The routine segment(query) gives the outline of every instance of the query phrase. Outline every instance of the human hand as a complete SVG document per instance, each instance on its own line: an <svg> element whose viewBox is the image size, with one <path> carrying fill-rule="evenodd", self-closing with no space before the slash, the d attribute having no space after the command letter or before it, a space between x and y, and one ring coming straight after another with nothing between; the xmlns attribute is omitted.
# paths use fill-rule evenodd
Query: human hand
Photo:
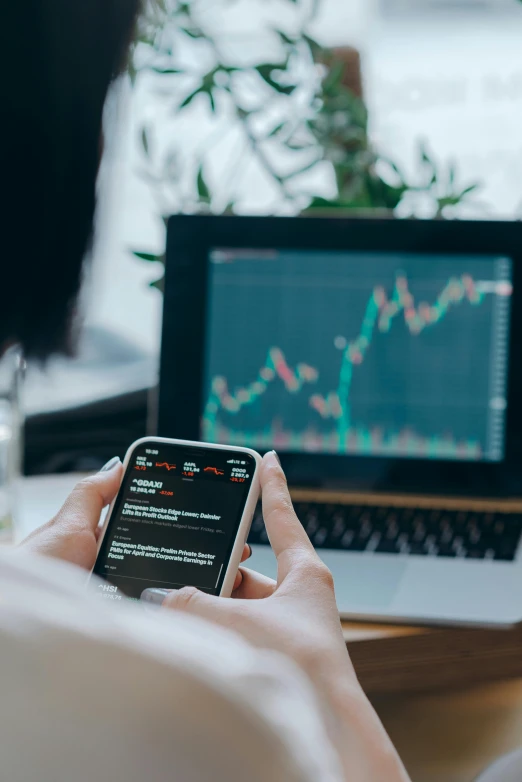
<svg viewBox="0 0 522 782"><path fill-rule="evenodd" d="M20 543L21 548L35 553L49 556L63 560L89 571L93 568L95 563L100 530L99 523L102 510L111 503L118 491L123 476L123 467L119 457L110 460L97 474L88 477L79 482L58 513L53 519L36 530ZM242 562L251 556L250 546L246 545L243 553ZM242 581L242 574L238 572L234 588L239 587Z"/></svg>
<svg viewBox="0 0 522 782"><path fill-rule="evenodd" d="M359 685L347 652L336 604L332 575L316 553L294 511L284 475L276 455L273 451L262 462L261 479L264 518L269 539L277 559L277 582L242 568L242 579L230 600L212 596L193 588L185 588L178 591L151 590L164 607L193 614L236 631L257 647L272 649L290 656L305 671L334 716L342 734L337 735L337 745L346 769L346 777L353 782L406 782L407 775L387 735Z"/></svg>
<svg viewBox="0 0 522 782"><path fill-rule="evenodd" d="M80 481L76 486L54 518L33 532L18 545L25 550L63 560L90 571L93 567L96 559L99 530L98 526L103 508L110 504L116 495L122 479L123 467L119 458L115 457L104 466L101 471Z"/></svg>
<svg viewBox="0 0 522 782"><path fill-rule="evenodd" d="M330 572L317 555L305 531L295 515L284 475L276 456L274 452L265 457L261 471L263 512L268 535L278 562L277 582L246 569L241 569L241 581L236 583L232 600L223 600L190 587L175 591L155 589L147 591L146 599L161 601L164 607L193 613L238 631L255 645L273 648L292 657L308 672L334 668L340 674L354 676L343 637L335 600L333 580Z"/></svg>

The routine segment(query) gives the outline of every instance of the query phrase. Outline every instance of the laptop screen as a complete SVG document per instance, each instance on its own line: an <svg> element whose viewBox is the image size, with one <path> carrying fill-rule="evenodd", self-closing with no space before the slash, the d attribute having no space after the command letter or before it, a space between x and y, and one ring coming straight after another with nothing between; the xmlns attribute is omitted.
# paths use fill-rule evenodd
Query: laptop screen
<svg viewBox="0 0 522 782"><path fill-rule="evenodd" d="M504 460L512 280L512 263L509 258L489 256L234 249L217 248L211 251L201 436L205 441L293 452L424 459L498 462Z"/></svg>

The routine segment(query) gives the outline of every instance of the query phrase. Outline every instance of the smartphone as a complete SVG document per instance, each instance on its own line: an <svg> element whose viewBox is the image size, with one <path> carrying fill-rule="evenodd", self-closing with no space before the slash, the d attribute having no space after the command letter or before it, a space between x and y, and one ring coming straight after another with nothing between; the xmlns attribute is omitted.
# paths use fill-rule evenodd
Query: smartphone
<svg viewBox="0 0 522 782"><path fill-rule="evenodd" d="M250 449L152 437L138 440L129 448L124 461L124 474L120 490L106 517L100 537L97 557L93 573L104 580L95 587L101 598L112 600L139 599L146 588L177 589L190 585L214 595L230 596L259 496L259 469L262 456Z"/></svg>

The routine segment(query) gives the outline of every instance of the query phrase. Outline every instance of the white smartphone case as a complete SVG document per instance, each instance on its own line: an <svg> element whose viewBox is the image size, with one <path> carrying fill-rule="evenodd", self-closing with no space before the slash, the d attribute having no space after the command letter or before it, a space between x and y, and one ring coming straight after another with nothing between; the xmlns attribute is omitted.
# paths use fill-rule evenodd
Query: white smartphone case
<svg viewBox="0 0 522 782"><path fill-rule="evenodd" d="M163 444L202 449L219 450L247 454L255 459L255 470L230 558L227 566L223 583L220 593L221 597L231 597L234 583L241 560L243 549L248 537L254 513L260 494L259 472L262 458L256 451L242 447L237 447L157 437L144 437L134 442L127 451L123 464L125 475L133 453L137 447L147 444ZM117 497L112 503L106 515L98 543L97 557L98 556L106 533L109 527Z"/></svg>

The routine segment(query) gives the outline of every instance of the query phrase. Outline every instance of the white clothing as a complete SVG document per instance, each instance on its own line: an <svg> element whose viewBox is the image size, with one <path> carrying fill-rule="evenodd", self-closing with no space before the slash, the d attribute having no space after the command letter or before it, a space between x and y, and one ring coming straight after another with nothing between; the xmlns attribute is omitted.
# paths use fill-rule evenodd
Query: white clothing
<svg viewBox="0 0 522 782"><path fill-rule="evenodd" d="M188 615L146 610L138 604L106 604L85 590L85 575L68 565L18 552L5 552L0 555L0 771L1 782L246 782L338 782L343 778L337 754L330 742L319 704L308 680L293 663L278 654L253 648L237 635Z"/></svg>

